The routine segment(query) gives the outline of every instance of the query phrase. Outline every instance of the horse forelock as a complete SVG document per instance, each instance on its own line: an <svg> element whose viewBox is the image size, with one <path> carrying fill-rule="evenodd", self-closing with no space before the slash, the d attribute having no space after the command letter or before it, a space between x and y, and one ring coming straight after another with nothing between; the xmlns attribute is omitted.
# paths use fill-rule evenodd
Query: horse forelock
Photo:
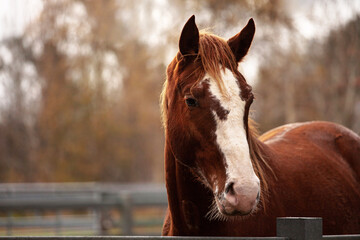
<svg viewBox="0 0 360 240"><path fill-rule="evenodd" d="M202 31L200 34L199 47L199 55L202 65L203 71L211 76L216 82L220 90L224 95L224 82L222 76L224 69L227 68L231 70L231 72L236 72L238 66L230 47L224 39L213 34Z"/></svg>

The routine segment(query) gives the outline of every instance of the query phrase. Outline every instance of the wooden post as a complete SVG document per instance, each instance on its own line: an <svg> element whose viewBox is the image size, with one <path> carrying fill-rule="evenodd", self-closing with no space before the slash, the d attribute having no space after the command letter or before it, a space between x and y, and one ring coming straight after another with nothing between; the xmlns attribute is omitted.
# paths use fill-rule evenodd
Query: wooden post
<svg viewBox="0 0 360 240"><path fill-rule="evenodd" d="M292 240L318 240L322 239L322 218L315 218L295 217L290 217L286 218L277 218L277 237L286 237Z"/></svg>
<svg viewBox="0 0 360 240"><path fill-rule="evenodd" d="M56 210L55 213L55 234L59 236L61 235L61 231L62 225L61 219L60 210Z"/></svg>
<svg viewBox="0 0 360 240"><path fill-rule="evenodd" d="M132 202L131 195L129 194L127 194L123 197L124 203L122 207L122 230L122 235L130 236L133 234L132 229L133 225L132 212Z"/></svg>
<svg viewBox="0 0 360 240"><path fill-rule="evenodd" d="M13 232L12 229L13 231L12 227L13 229L13 213L12 211L8 211L7 214L7 223L6 228L7 236L11 236Z"/></svg>

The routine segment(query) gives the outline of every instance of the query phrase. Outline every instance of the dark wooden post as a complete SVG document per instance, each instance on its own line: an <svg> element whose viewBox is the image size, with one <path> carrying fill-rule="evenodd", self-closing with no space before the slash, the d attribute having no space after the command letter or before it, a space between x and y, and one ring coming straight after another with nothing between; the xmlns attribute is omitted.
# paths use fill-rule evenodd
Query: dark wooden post
<svg viewBox="0 0 360 240"><path fill-rule="evenodd" d="M292 240L318 240L322 239L322 218L315 218L295 217L291 217L287 218L277 218L277 237L286 237Z"/></svg>

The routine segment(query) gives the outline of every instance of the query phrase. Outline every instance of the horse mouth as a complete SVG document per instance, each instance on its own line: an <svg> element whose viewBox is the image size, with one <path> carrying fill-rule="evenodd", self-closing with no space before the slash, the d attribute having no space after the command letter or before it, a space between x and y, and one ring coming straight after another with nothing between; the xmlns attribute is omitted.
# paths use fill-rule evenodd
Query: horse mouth
<svg viewBox="0 0 360 240"><path fill-rule="evenodd" d="M232 207L227 207L220 201L222 200L216 200L216 203L218 211L223 215L227 217L245 216L251 214L254 210L255 209L250 209L252 210L246 212L235 209L231 206Z"/></svg>
<svg viewBox="0 0 360 240"><path fill-rule="evenodd" d="M235 206L230 204L229 202L224 199L223 195L221 196L216 196L215 199L216 206L219 213L225 217L231 217L242 216L246 216L251 214L256 211L257 206L259 201L259 198L257 198L256 202L251 208L245 209L239 209L239 206Z"/></svg>

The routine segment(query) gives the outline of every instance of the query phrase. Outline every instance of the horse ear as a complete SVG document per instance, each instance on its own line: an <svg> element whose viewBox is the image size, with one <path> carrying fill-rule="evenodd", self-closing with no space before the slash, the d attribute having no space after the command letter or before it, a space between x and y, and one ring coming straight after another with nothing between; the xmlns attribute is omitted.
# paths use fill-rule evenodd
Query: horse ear
<svg viewBox="0 0 360 240"><path fill-rule="evenodd" d="M179 49L181 54L186 56L187 55L197 54L198 53L199 45L199 31L196 25L195 21L195 17L194 15L189 18L189 19L183 27L179 42Z"/></svg>
<svg viewBox="0 0 360 240"><path fill-rule="evenodd" d="M227 42L231 49L235 57L237 62L239 62L247 53L249 49L252 42L255 31L255 24L253 19L251 18L248 22L246 26L237 34L228 40Z"/></svg>

